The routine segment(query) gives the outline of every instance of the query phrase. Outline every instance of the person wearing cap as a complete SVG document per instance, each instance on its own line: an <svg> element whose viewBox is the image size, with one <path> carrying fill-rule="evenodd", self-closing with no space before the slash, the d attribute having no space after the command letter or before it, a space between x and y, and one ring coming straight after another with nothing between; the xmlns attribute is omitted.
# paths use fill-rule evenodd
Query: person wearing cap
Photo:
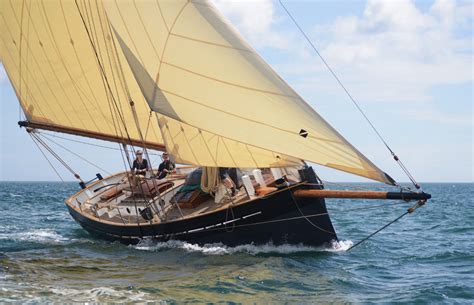
<svg viewBox="0 0 474 305"><path fill-rule="evenodd" d="M169 159L168 153L164 152L162 156L163 161L159 166L157 175L157 179L161 179L165 178L168 174L169 173L173 172L175 168L175 164L170 160Z"/></svg>
<svg viewBox="0 0 474 305"><path fill-rule="evenodd" d="M148 162L147 160L143 158L143 154L142 150L137 150L136 153L136 158L133 162L132 171L137 175L141 175L145 176L148 169Z"/></svg>

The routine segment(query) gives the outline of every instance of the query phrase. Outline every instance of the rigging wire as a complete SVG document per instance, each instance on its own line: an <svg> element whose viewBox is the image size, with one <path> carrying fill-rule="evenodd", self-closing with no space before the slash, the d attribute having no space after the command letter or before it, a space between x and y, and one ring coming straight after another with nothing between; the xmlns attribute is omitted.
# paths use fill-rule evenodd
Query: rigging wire
<svg viewBox="0 0 474 305"><path fill-rule="evenodd" d="M151 161L151 160L145 140L148 132L148 128L150 124L152 113L150 110L146 131L144 137L136 109L135 104L132 98L128 85L126 81L125 75L120 57L118 56L119 52L114 39L113 40L114 34L110 22L106 19L106 29L108 29L108 35L112 36L111 43L110 52L114 61L115 67L118 72L118 78L121 83L127 97L133 117L138 134L142 143L143 150L146 156L147 160ZM157 183L155 179L151 179L154 188L158 187ZM143 199L147 199L144 193L142 184L139 185L143 194ZM157 200L162 200L160 192ZM107 40L105 44L108 52ZM97 10L99 10L98 4L96 2ZM99 20L101 23L102 28L102 21L99 16ZM112 66L110 59L109 55L109 61ZM150 203L147 207L152 206ZM151 167L151 162L148 166Z"/></svg>
<svg viewBox="0 0 474 305"><path fill-rule="evenodd" d="M34 137L33 137L31 133L29 133L30 136L32 140L38 148L39 150L47 161L53 170L63 183L65 182L61 175L59 173L56 169L43 151L40 146L36 141Z"/></svg>
<svg viewBox="0 0 474 305"><path fill-rule="evenodd" d="M107 173L107 174L111 175L112 173L104 169L90 161L76 153L67 148L53 140L48 137L44 135L43 136L44 138L60 147L74 155L84 161L102 171Z"/></svg>
<svg viewBox="0 0 474 305"><path fill-rule="evenodd" d="M308 223L317 229L326 233L328 233L332 235L336 235L335 233L320 227L311 221L303 212L300 208L293 194L294 193L290 191L290 194L292 199L300 214ZM289 190L289 187L288 188Z"/></svg>
<svg viewBox="0 0 474 305"><path fill-rule="evenodd" d="M62 158L37 135L34 132L30 132L30 135L50 153L53 157L57 159L57 161L61 163L69 172L71 172L74 177L82 182L82 180L78 174L65 162Z"/></svg>
<svg viewBox="0 0 474 305"><path fill-rule="evenodd" d="M419 200L416 204L411 207L404 213L392 221L388 223L374 232L369 235L347 249L347 252L351 250L357 246L361 244L376 234L388 227L402 218L408 214L412 213L417 209L425 204L426 200Z"/></svg>
<svg viewBox="0 0 474 305"><path fill-rule="evenodd" d="M42 131L39 131L39 130L35 132L38 134L46 135L50 137L53 137L64 140L77 143L107 149L112 150L121 151L122 149L104 145L96 144L78 140L73 139L56 135L55 134ZM153 153L149 153L150 155L159 156L162 154ZM131 150L130 148L129 152L133 152L135 150Z"/></svg>
<svg viewBox="0 0 474 305"><path fill-rule="evenodd" d="M349 98L365 119L389 151L394 159L405 173L417 189L421 189L421 186L417 182L399 158L394 152L370 120L359 105L354 98L343 84L339 78L310 39L303 30L289 11L284 4L282 0L279 0L279 2L290 18L313 49L333 76ZM402 187L396 183L395 183L397 186Z"/></svg>
<svg viewBox="0 0 474 305"><path fill-rule="evenodd" d="M243 224L235 224L233 228L249 227L267 224L272 223L276 223L295 220L324 216L329 215L329 213L325 213L309 214L307 215L297 216L279 219L274 219L266 221L255 222ZM390 206L394 206L396 204L384 204L382 205L376 205L365 207L345 210L346 212L350 212L359 210L384 207ZM218 227L204 228L198 232L206 232L222 230L226 230L226 226ZM180 233L176 233L175 235L179 235L188 234L188 232L184 232ZM234 219L239 220L239 217ZM414 207L410 208L411 209Z"/></svg>

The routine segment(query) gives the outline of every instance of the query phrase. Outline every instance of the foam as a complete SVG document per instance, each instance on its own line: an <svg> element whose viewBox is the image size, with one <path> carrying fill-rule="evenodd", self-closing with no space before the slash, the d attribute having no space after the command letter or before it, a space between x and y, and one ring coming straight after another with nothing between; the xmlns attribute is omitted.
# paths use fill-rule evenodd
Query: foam
<svg viewBox="0 0 474 305"><path fill-rule="evenodd" d="M121 299L127 302L140 302L149 301L149 295L143 292L138 291L134 290L125 290L121 289L119 290L107 287L98 287L90 289L56 288L50 288L49 291L55 295L61 297L66 297L71 300L76 301L105 301L113 299L114 300Z"/></svg>
<svg viewBox="0 0 474 305"><path fill-rule="evenodd" d="M23 197L23 195L19 194L9 193L9 196L12 197Z"/></svg>
<svg viewBox="0 0 474 305"><path fill-rule="evenodd" d="M349 240L345 241L333 242L328 245L319 247L306 246L301 244L295 245L291 244L275 245L273 243L269 243L261 245L247 244L232 247L224 245L220 243L200 245L181 241L173 240L166 242L159 242L149 239L145 239L133 247L138 250L147 251L160 251L168 249L180 249L189 252L200 252L206 255L230 255L236 253L244 253L252 255L265 254L265 253L286 254L306 252L345 252L354 243Z"/></svg>
<svg viewBox="0 0 474 305"><path fill-rule="evenodd" d="M53 244L51 245L63 244L80 241L84 239L71 239L66 237L59 234L55 231L51 229L37 229L33 230L24 232L4 233L0 233L0 240L10 240L26 242L30 242L42 244Z"/></svg>

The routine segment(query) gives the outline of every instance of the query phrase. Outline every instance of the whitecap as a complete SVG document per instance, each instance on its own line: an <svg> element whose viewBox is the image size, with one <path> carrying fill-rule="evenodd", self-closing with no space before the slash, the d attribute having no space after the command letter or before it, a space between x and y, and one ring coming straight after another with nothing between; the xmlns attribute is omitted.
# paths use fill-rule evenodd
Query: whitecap
<svg viewBox="0 0 474 305"><path fill-rule="evenodd" d="M106 287L98 287L90 289L56 288L50 288L50 292L56 295L69 298L76 301L81 300L95 300L93 301L108 299L121 300L135 302L145 301L149 301L146 293L140 291L122 290L117 290L112 288Z"/></svg>
<svg viewBox="0 0 474 305"><path fill-rule="evenodd" d="M38 229L34 230L25 232L5 233L0 233L0 240L8 240L23 241L40 243L53 244L58 244L65 243L71 239L65 237L50 229Z"/></svg>
<svg viewBox="0 0 474 305"><path fill-rule="evenodd" d="M350 240L342 240L340 241L335 241L331 242L329 246L325 248L326 251L333 252L343 252L347 251L351 246L352 248L353 242Z"/></svg>
<svg viewBox="0 0 474 305"><path fill-rule="evenodd" d="M236 253L244 253L252 255L265 254L265 253L286 254L306 252L343 252L350 248L353 244L351 240L334 242L327 245L319 247L308 246L301 244L289 244L275 245L271 242L262 245L246 244L232 247L219 243L201 245L175 240L164 242L159 242L149 239L145 239L133 247L138 250L149 251L159 251L169 249L180 249L189 252L200 252L207 255L230 255Z"/></svg>
<svg viewBox="0 0 474 305"><path fill-rule="evenodd" d="M9 193L10 197L23 197L23 195L11 193Z"/></svg>

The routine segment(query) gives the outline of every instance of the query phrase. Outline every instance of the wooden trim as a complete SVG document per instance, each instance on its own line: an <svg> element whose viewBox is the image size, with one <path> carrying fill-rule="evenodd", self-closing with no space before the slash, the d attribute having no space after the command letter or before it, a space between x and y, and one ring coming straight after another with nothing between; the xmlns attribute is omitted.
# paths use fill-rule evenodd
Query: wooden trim
<svg viewBox="0 0 474 305"><path fill-rule="evenodd" d="M131 140L117 136L110 135L103 133L96 132L73 128L50 124L37 123L28 121L21 121L17 123L22 127L29 127L35 129L40 129L69 134L91 138L107 141L120 143L130 145L144 147L148 149L152 149L160 151L166 151L165 145L147 141L143 142L139 140Z"/></svg>
<svg viewBox="0 0 474 305"><path fill-rule="evenodd" d="M431 195L426 193L397 192L364 191L333 190L318 190L312 189L310 190L297 190L293 193L295 197L304 198L337 198L360 199L381 199L404 200L426 200L431 198Z"/></svg>

